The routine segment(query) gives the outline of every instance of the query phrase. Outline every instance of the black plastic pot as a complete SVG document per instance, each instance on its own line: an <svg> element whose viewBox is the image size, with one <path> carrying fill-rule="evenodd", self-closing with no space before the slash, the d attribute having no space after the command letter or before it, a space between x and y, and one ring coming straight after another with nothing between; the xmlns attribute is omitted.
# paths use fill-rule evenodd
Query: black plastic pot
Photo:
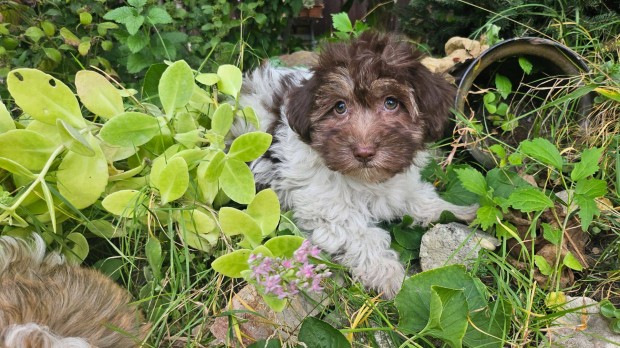
<svg viewBox="0 0 620 348"><path fill-rule="evenodd" d="M534 126L527 130L527 126L541 123L535 118L546 117L537 112L539 106L553 100L561 89L567 90L566 83L570 77L577 77L588 71L588 67L581 57L568 48L554 41L539 38L523 37L503 41L489 48L469 64L454 73L458 86L455 102L456 111L469 118L472 114L485 127L485 131L501 136L512 137L513 146L521 141L534 136L545 136L533 133ZM500 131L485 118L483 95L485 89L495 87L494 78L498 73L509 78L513 86L513 95L508 98L513 111L518 118L522 115L523 129L516 128L510 135ZM592 96L587 94L573 101L572 107L561 115L563 122L584 125L592 104ZM477 161L489 168L495 165L495 161L486 148L489 144L489 140L474 139L469 135L465 140L471 153ZM524 74L518 62L519 57L523 57L530 61L535 69L530 75ZM578 85L580 80L572 79L571 86ZM537 85L536 89L531 89L531 85Z"/></svg>

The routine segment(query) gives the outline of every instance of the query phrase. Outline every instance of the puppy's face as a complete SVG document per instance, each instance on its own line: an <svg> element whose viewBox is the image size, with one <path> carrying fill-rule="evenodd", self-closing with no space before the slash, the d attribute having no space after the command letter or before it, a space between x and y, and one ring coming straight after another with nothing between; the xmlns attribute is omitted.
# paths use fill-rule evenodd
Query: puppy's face
<svg viewBox="0 0 620 348"><path fill-rule="evenodd" d="M368 33L347 44L332 44L324 47L312 78L290 93L287 111L289 124L296 132L320 154L328 168L367 182L382 182L409 168L417 151L423 149L425 143L435 140L442 134L444 125L448 118L450 105L454 91L453 87L442 78L431 73L419 63L419 54L408 44L393 36Z"/></svg>

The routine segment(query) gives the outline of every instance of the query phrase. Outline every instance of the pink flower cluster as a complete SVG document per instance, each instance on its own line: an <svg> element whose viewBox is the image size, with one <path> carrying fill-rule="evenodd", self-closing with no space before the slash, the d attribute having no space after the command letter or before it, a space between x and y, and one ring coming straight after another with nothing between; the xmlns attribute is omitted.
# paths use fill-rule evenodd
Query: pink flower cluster
<svg viewBox="0 0 620 348"><path fill-rule="evenodd" d="M309 262L309 257L317 257L320 252L319 248L313 245L306 239L299 248L294 252L293 258L282 258L278 257L274 258L267 257L259 253L250 255L249 262L251 271L250 280L256 282L257 286L266 294L274 295L281 299L290 298L302 291L319 292L323 290L321 283L322 279L329 277L331 273L324 264L314 265Z"/></svg>

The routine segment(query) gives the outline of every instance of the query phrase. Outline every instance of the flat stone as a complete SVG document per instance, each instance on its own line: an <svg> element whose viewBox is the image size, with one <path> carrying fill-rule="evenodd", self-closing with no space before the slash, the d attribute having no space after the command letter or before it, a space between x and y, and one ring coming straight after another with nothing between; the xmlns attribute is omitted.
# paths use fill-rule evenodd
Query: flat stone
<svg viewBox="0 0 620 348"><path fill-rule="evenodd" d="M468 266L476 259L481 248L493 250L500 244L499 240L487 234L480 231L474 231L465 225L457 223L451 223L449 224L440 224L436 225L424 234L421 241L420 254L420 264L423 271L429 270L440 267L453 264L462 264Z"/></svg>

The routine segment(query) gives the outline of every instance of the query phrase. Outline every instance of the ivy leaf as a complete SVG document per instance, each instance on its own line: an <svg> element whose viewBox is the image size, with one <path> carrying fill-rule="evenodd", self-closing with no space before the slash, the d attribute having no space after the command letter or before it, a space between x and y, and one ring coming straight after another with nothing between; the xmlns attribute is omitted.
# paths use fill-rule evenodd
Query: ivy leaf
<svg viewBox="0 0 620 348"><path fill-rule="evenodd" d="M109 144L124 147L133 147L143 145L160 133L159 121L155 117L145 114L137 112L126 112L112 118L106 122L100 131L99 135L103 140Z"/></svg>
<svg viewBox="0 0 620 348"><path fill-rule="evenodd" d="M253 199L256 193L254 179L252 172L244 162L231 158L226 161L219 179L220 186L226 195L236 202L242 204L249 204Z"/></svg>
<svg viewBox="0 0 620 348"><path fill-rule="evenodd" d="M81 70L76 75L75 81L77 93L83 105L91 112L106 119L113 117L120 114L124 111L123 101L120 93L106 78L97 72L86 70Z"/></svg>
<svg viewBox="0 0 620 348"><path fill-rule="evenodd" d="M521 151L527 155L541 162L546 165L549 165L561 171L563 166L563 160L557 148L552 143L545 139L541 138L534 138L536 139L522 141L520 147Z"/></svg>
<svg viewBox="0 0 620 348"><path fill-rule="evenodd" d="M508 97L512 91L512 84L509 78L506 77L500 74L496 74L495 77L495 84L497 88L498 91L503 99L507 99Z"/></svg>
<svg viewBox="0 0 620 348"><path fill-rule="evenodd" d="M523 187L517 189L509 196L508 200L513 208L526 212L541 211L554 206L553 201L542 192L539 190L532 187Z"/></svg>
<svg viewBox="0 0 620 348"><path fill-rule="evenodd" d="M576 163L573 169L570 174L573 181L577 181L591 175L595 174L599 169L598 163L603 151L603 148L590 148L592 149L587 149L582 152L580 161Z"/></svg>
<svg viewBox="0 0 620 348"><path fill-rule="evenodd" d="M147 17L151 23L151 24L155 25L160 24L168 24L172 23L172 18L165 9L158 7L153 7L149 9Z"/></svg>
<svg viewBox="0 0 620 348"><path fill-rule="evenodd" d="M232 278L241 278L242 276L241 272L249 269L248 260L252 250L244 249L240 249L227 254L221 256L214 260L211 265L212 269L219 273Z"/></svg>
<svg viewBox="0 0 620 348"><path fill-rule="evenodd" d="M607 192L607 184L605 181L598 179L584 179L586 180L581 180L576 183L575 190L575 194L583 196L592 199L604 196Z"/></svg>
<svg viewBox="0 0 620 348"><path fill-rule="evenodd" d="M487 183L483 175L478 171L472 168L461 168L459 169L455 169L455 171L464 188L471 192L476 194L480 196L486 196L488 188Z"/></svg>
<svg viewBox="0 0 620 348"><path fill-rule="evenodd" d="M298 340L303 343L308 347L350 348L352 346L341 332L337 330L327 323L319 319L312 317L306 317L303 321L299 331Z"/></svg>
<svg viewBox="0 0 620 348"><path fill-rule="evenodd" d="M194 78L193 73L190 67L186 62L181 60L172 64L165 70L160 79L158 89L161 102L165 112L170 118L176 109L183 107L190 101L193 92L194 84Z"/></svg>
<svg viewBox="0 0 620 348"><path fill-rule="evenodd" d="M334 29L335 29L340 32L347 33L351 33L353 30L353 26L349 18L347 13L343 12L335 14L332 14L332 20Z"/></svg>
<svg viewBox="0 0 620 348"><path fill-rule="evenodd" d="M270 134L262 132L250 132L241 135L234 140L231 145L228 154L229 157L245 162L249 162L255 160L267 151L272 141L272 137Z"/></svg>
<svg viewBox="0 0 620 348"><path fill-rule="evenodd" d="M231 96L236 98L241 89L242 81L242 74L239 68L233 65L226 64L220 65L217 71L217 75L220 77L220 81L218 83L218 89L223 93Z"/></svg>

